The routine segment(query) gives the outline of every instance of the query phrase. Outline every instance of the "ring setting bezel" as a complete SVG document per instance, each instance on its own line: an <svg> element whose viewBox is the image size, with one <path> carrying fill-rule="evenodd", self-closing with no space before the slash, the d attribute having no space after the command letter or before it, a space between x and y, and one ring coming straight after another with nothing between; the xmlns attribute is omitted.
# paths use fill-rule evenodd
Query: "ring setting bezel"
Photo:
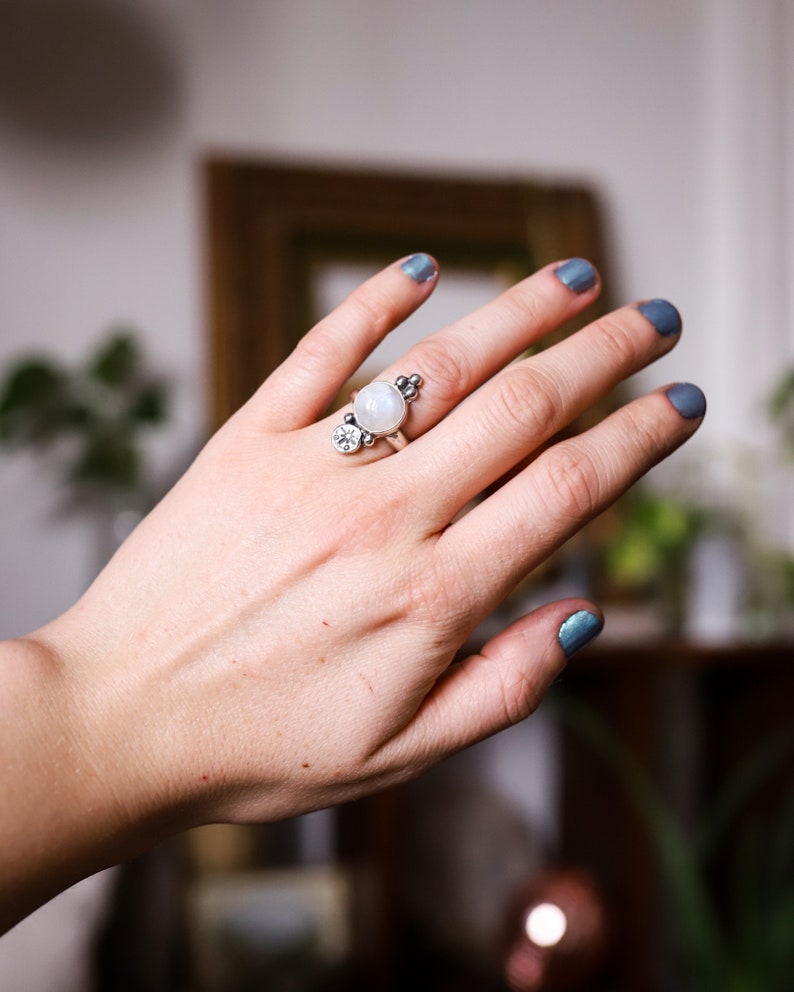
<svg viewBox="0 0 794 992"><path fill-rule="evenodd" d="M371 447L378 438L394 438L400 436L400 428L407 416L409 404L417 398L422 379L419 374L415 373L410 376L399 375L393 384L385 380L376 380L358 391L353 401L353 411L345 414L343 423L335 428L331 437L332 446L341 454L353 454L362 446Z"/></svg>

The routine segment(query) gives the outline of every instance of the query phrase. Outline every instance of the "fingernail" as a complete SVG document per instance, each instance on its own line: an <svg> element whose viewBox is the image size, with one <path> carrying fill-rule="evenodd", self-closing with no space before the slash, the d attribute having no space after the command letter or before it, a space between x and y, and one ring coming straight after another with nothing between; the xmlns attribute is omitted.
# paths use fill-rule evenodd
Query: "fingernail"
<svg viewBox="0 0 794 992"><path fill-rule="evenodd" d="M662 336L673 336L680 333L682 325L680 314L674 305L663 299L652 299L641 304L637 308Z"/></svg>
<svg viewBox="0 0 794 992"><path fill-rule="evenodd" d="M603 622L596 614L586 610L582 610L573 614L564 621L558 632L558 640L567 658L571 658L574 654L594 639L603 630Z"/></svg>
<svg viewBox="0 0 794 992"><path fill-rule="evenodd" d="M596 282L596 271L589 262L581 258L574 258L564 263L554 270L554 275L568 288L574 292L581 293L592 288Z"/></svg>
<svg viewBox="0 0 794 992"><path fill-rule="evenodd" d="M703 392L695 385L687 383L681 383L673 386L666 391L666 395L679 414L686 419L698 419L704 416L707 404Z"/></svg>
<svg viewBox="0 0 794 992"><path fill-rule="evenodd" d="M401 265L402 270L416 282L421 284L431 280L437 275L437 269L434 260L426 254L422 253L410 255Z"/></svg>

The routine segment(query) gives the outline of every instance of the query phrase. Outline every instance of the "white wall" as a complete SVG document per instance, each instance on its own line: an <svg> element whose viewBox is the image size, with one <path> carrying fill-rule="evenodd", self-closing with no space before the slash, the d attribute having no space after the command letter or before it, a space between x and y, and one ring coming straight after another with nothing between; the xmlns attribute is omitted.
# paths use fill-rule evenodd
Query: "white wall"
<svg viewBox="0 0 794 992"><path fill-rule="evenodd" d="M206 154L222 152L481 173L570 178L592 184L606 207L617 294L622 299L667 295L685 312L686 334L676 354L641 378L650 385L690 378L705 387L712 409L699 444L730 442L757 431L758 399L783 356L794 353L793 291L787 278L792 240L791 120L794 17L785 0L533 0L469 0L465 2L338 0L138 0L130 9L153 30L171 60L172 86L163 118L122 143L104 148L68 147L8 126L0 100L0 362L35 345L75 359L115 320L139 325L156 363L172 372L178 396L174 430L156 446L160 468L182 462L202 434L205 385L202 191L196 166ZM27 459L0 457L0 635L21 633L68 605L85 585L97 561L91 523L53 521L47 472Z"/></svg>

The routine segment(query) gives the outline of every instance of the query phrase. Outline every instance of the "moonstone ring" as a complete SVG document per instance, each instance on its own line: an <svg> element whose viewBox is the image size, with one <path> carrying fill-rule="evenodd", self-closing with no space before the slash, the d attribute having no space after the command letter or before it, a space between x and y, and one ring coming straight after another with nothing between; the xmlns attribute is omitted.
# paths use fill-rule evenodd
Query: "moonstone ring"
<svg viewBox="0 0 794 992"><path fill-rule="evenodd" d="M386 438L396 450L404 446L408 442L399 429L407 416L408 406L417 396L422 380L420 375L414 374L408 377L400 375L394 383L383 381L376 381L364 387L357 393L353 402L353 411L345 415L344 422L334 430L331 439L334 449L343 454L352 454L362 446L370 446L379 438Z"/></svg>

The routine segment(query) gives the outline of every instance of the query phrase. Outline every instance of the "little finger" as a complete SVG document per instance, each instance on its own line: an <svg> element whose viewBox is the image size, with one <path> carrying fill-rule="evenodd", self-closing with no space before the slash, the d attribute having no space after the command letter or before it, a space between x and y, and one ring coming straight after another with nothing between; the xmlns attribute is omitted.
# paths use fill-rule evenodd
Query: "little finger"
<svg viewBox="0 0 794 992"><path fill-rule="evenodd" d="M504 370L410 449L401 469L409 474L413 485L427 485L421 477L422 469L446 480L444 489L432 508L431 526L440 529L468 502L527 458L631 375L666 354L677 342L681 325L677 310L667 301L653 301L657 311L648 316L648 304L626 306L599 319L537 355Z"/></svg>
<svg viewBox="0 0 794 992"><path fill-rule="evenodd" d="M581 435L559 442L539 455L534 462L442 533L436 550L449 556L448 571L470 586L476 582L485 613L496 606L522 578L591 519L608 507L647 471L686 441L698 429L707 408L702 391L690 384L678 384L633 401Z"/></svg>
<svg viewBox="0 0 794 992"><path fill-rule="evenodd" d="M535 710L569 658L597 636L604 626L601 612L585 601L567 600L547 605L520 619L491 639L481 650L448 669L439 679L409 725L378 752L378 761L421 769L452 753L523 720Z"/></svg>

